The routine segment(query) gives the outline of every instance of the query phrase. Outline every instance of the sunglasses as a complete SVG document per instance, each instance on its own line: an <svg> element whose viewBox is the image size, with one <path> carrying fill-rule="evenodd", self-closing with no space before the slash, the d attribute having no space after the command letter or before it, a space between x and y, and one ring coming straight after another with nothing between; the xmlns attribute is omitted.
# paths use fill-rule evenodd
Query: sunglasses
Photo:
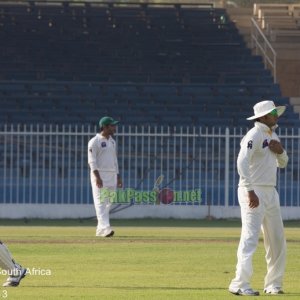
<svg viewBox="0 0 300 300"><path fill-rule="evenodd" d="M272 110L269 114L273 116L278 116L278 114L277 109L273 109L275 110Z"/></svg>

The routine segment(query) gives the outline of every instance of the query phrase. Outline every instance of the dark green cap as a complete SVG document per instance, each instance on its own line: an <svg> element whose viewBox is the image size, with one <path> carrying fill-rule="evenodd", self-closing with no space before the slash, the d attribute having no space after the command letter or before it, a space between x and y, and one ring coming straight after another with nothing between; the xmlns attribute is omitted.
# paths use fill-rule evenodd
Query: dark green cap
<svg viewBox="0 0 300 300"><path fill-rule="evenodd" d="M99 126L102 127L108 125L115 125L119 123L120 122L113 119L113 118L106 116L104 117L102 117L99 122Z"/></svg>

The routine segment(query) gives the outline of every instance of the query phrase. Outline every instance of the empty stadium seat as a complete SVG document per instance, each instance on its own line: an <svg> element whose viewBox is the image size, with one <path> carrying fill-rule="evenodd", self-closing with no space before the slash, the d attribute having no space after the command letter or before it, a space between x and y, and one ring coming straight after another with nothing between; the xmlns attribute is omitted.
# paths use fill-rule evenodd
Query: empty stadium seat
<svg viewBox="0 0 300 300"><path fill-rule="evenodd" d="M0 102L7 103L1 122L18 123L95 124L101 114L114 114L122 120L123 124L144 125L152 125L163 124L171 126L178 124L181 114L187 116L181 125L210 126L226 125L231 126L244 126L244 114L240 113L243 106L251 107L257 101L264 98L273 98L279 104L283 102L279 86L273 84L270 72L264 69L260 56L253 56L247 48L234 23L230 21L225 10L208 5L150 4L119 5L112 3L101 4L94 3L52 2L27 1L0 3L0 11L2 26L0 37L2 48L0 52ZM13 113L14 104L17 112Z"/></svg>

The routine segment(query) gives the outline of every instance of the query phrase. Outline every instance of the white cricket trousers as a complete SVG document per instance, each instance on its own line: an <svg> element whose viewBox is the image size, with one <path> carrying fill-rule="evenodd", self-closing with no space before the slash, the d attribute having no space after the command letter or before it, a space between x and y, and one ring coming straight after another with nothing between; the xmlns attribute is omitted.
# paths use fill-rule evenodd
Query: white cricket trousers
<svg viewBox="0 0 300 300"><path fill-rule="evenodd" d="M104 236L111 232L110 221L110 208L114 200L116 190L117 176L116 174L109 174L107 176L101 172L101 176L103 183L103 187L98 189L95 178L93 174L91 174L91 182L94 204L98 223L96 230L96 236Z"/></svg>
<svg viewBox="0 0 300 300"><path fill-rule="evenodd" d="M0 268L2 268L4 270L10 271L14 270L15 266L14 262L12 258L12 256L10 252L6 246L0 240Z"/></svg>
<svg viewBox="0 0 300 300"><path fill-rule="evenodd" d="M258 197L260 202L258 207L253 209L249 208L249 203L247 190L243 187L238 187L238 197L241 210L242 228L240 241L237 253L236 277L230 283L229 289L234 291L240 289L244 290L250 288L250 280L253 273L252 258L258 244L260 232L262 230L264 238L264 244L266 253L267 273L264 282L264 289L271 289L275 287L282 287L286 261L286 244L278 194L274 187L259 186L255 186L254 190Z"/></svg>

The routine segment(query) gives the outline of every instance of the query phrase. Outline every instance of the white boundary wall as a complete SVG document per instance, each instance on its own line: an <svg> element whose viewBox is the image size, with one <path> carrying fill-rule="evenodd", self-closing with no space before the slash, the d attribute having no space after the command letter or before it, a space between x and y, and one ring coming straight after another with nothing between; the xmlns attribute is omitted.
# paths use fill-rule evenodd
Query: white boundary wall
<svg viewBox="0 0 300 300"><path fill-rule="evenodd" d="M147 218L164 218L187 219L196 219L213 218L217 219L236 218L240 218L240 208L237 206L233 207L215 206L210 207L206 206L172 206L145 205L141 206L133 206L127 209L112 214L111 219L124 219ZM94 205L47 205L21 204L17 205L13 204L6 204L1 206L0 215L0 219L4 218L15 219L31 218L48 219L64 219L66 218L75 219L95 218ZM283 220L298 220L300 215L300 207L281 207Z"/></svg>

